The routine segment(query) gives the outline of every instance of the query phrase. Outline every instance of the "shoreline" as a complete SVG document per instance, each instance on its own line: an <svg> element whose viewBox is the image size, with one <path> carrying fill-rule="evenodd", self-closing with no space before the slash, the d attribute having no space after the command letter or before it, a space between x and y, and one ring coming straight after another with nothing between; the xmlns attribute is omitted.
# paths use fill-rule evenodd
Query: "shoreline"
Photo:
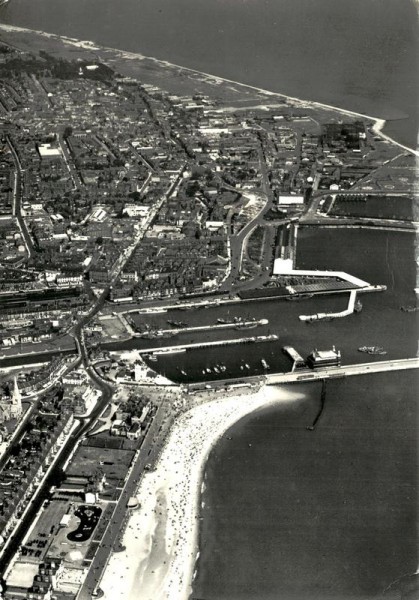
<svg viewBox="0 0 419 600"><path fill-rule="evenodd" d="M66 36L61 36L57 34L0 23L0 31L35 34L64 43L72 45L83 50L112 52L122 58L131 60L150 61L167 68L179 69L206 78L211 81L218 84L224 83L231 84L252 90L267 96L280 98L294 105L307 106L341 113L353 117L360 117L374 122L372 129L374 133L378 135L388 142L393 144L414 155L419 157L419 150L411 148L393 139L382 131L387 121L388 120L365 114L311 100L307 100L290 96L277 92L273 92L269 90L229 79L159 59L141 54L99 45L94 42L87 40L80 40Z"/></svg>
<svg viewBox="0 0 419 600"><path fill-rule="evenodd" d="M293 392L283 387L264 386L254 393L215 400L196 406L180 416L174 424L153 472L144 473L136 493L141 507L130 515L121 542L125 548L124 552L112 553L99 586L104 593L104 599L109 600L117 595L128 600L135 600L141 588L141 600L188 600L192 591L193 580L199 551L199 520L201 509L201 498L208 455L225 432L245 416L259 409L282 403L298 401L305 396L300 392ZM184 477L189 471L190 477Z"/></svg>
<svg viewBox="0 0 419 600"><path fill-rule="evenodd" d="M216 400L197 406L178 418L166 440L163 453L172 442L173 455L167 451L167 465L159 459L155 471L142 477L148 483L139 488L138 493L142 508L130 515L124 541L127 534L134 551L127 546L127 552L113 553L104 575L104 580L115 556L117 564L116 573L125 572L127 585L131 582L132 586L123 597L137 598L140 585L145 592L144 600L164 598L180 600L189 596L199 551L198 543L200 503L206 462L209 454L225 431L248 414L279 402L281 393L288 394L284 401L292 401L292 393L283 388L276 390L277 400L269 399L270 388L264 387L258 393ZM387 121L312 101L305 101L201 72L153 58L116 49L96 46L89 42L82 42L62 36L0 24L0 29L33 33L62 41L87 50L102 50L113 51L125 59L153 61L160 65L164 65L206 76L218 83L226 82L253 89L265 94L350 115L357 116L374 121L372 129L377 135L417 156L419 152L402 145L381 132ZM193 437L201 433L204 438L193 438L190 443L195 443L191 451L202 442L196 456L188 455L177 457L180 434ZM175 458L182 468L182 460L194 461L188 464L197 470L186 480L187 469L180 468L179 480L168 471ZM134 542L134 522L130 530L130 520L141 521L140 543ZM125 583L118 582L118 587L105 591L105 598L118 595ZM177 509L184 510L184 521L175 518L170 521L170 509L172 516ZM138 547L144 550L140 564L130 565L130 558L139 559ZM162 566L161 552L169 563L167 568ZM147 520L143 521L142 516L147 508L149 518L147 531ZM213 429L207 425L210 418L214 418ZM111 584L117 584L116 577L111 575ZM188 427L189 420L189 432L182 431L182 426ZM125 565L130 574L133 570L132 579L125 571ZM171 493L180 496L171 500ZM187 531L178 531L186 524ZM198 486L194 492L193 488L198 480ZM158 554L153 550L153 546L157 546ZM158 568L158 578L153 576ZM193 497L190 504L183 504ZM158 477L160 467L163 473ZM185 574L186 564L189 570ZM201 423L202 429L197 432ZM144 502L140 494L145 496ZM157 567L152 563L156 560ZM196 414L190 415L194 410Z"/></svg>

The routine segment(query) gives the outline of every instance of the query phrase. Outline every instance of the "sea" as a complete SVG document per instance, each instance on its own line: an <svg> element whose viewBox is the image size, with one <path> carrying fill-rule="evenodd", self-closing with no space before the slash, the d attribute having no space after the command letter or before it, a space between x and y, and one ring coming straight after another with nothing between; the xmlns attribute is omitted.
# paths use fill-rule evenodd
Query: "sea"
<svg viewBox="0 0 419 600"><path fill-rule="evenodd" d="M192 596L198 600L392 600L417 597L417 479L418 467L416 390L419 381L415 370L341 378L327 383L324 409L313 431L308 430L319 410L321 389L317 382L294 385L302 400L249 415L237 423L214 448L206 465L200 538L200 553ZM386 132L399 142L416 149L418 125L418 6L411 0L12 0L0 9L0 22L69 36L151 56L266 89L387 119ZM269 319L269 332L278 335L278 341L203 351L160 357L155 368L182 382L214 378L214 366L222 360L229 375L260 374L262 357L274 372L289 369L281 347L290 343L304 356L314 348L341 347L343 363L381 359L358 353L359 345L383 345L391 359L417 356L417 315L399 309L416 304L416 238L410 233L375 230L315 228L305 227L298 232L297 265L306 268L339 268L387 288L386 292L364 295L362 312L345 320L304 325L297 315L343 305L344 297L312 298L299 303L280 301L247 302L244 316ZM225 307L188 312L188 320L214 322L225 315ZM228 310L233 318L241 308L232 306ZM252 330L252 335L266 334L266 328Z"/></svg>
<svg viewBox="0 0 419 600"><path fill-rule="evenodd" d="M216 75L299 98L318 101L389 120L385 131L404 144L416 148L419 115L417 98L419 47L417 3L413 0L12 0L0 8L0 22L92 41L107 46L143 54Z"/></svg>

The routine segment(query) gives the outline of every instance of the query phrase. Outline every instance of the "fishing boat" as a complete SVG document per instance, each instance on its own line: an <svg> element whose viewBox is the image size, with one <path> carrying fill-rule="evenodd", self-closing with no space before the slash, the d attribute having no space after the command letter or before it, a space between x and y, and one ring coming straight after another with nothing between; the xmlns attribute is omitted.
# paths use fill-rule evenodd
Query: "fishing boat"
<svg viewBox="0 0 419 600"><path fill-rule="evenodd" d="M383 355L387 354L387 350L386 352L383 347L375 346L363 346L358 348L358 351L372 355Z"/></svg>
<svg viewBox="0 0 419 600"><path fill-rule="evenodd" d="M167 323L172 326L178 328L184 328L188 326L188 324L184 322L180 321L171 320L167 320Z"/></svg>
<svg viewBox="0 0 419 600"><path fill-rule="evenodd" d="M400 309L401 310L404 312L417 312L419 309L419 307L413 306L401 306Z"/></svg>
<svg viewBox="0 0 419 600"><path fill-rule="evenodd" d="M236 330L249 329L250 329L254 328L258 326L258 323L254 322L249 322L251 323L238 323L235 327Z"/></svg>

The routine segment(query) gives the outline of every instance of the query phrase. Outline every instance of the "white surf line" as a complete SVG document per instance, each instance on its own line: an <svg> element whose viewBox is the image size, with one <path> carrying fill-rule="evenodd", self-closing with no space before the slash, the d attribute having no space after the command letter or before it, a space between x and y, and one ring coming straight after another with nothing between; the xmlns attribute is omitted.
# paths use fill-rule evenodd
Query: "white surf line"
<svg viewBox="0 0 419 600"><path fill-rule="evenodd" d="M386 120L376 118L375 123L372 129L374 133L378 135L384 139L411 153L418 157L419 157L419 150L415 150L408 147L396 141L382 131L386 123ZM392 161L386 161L386 163Z"/></svg>
<svg viewBox="0 0 419 600"><path fill-rule="evenodd" d="M133 58L142 60L146 59L166 66L173 67L199 75L207 77L219 83L225 82L248 88L267 95L282 98L300 105L307 105L329 110L355 117L359 117L370 120L374 122L373 131L378 135L387 141L418 157L419 157L419 150L415 150L398 142L386 134L381 132L387 120L361 113L311 100L306 100L275 92L219 76L183 66L163 60L137 53L130 52L110 47L98 45L91 41L84 41L73 38L36 30L3 24L0 24L0 30L33 33L54 39L60 40L84 49L93 50L102 50L111 51L127 58Z"/></svg>

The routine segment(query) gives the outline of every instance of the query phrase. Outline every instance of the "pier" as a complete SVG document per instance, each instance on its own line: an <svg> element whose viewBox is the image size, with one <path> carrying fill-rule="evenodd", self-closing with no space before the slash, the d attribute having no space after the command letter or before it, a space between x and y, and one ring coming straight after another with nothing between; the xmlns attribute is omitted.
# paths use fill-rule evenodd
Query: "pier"
<svg viewBox="0 0 419 600"><path fill-rule="evenodd" d="M140 354L172 354L183 352L189 349L223 346L230 345L248 343L256 343L272 341L278 341L278 336L274 334L270 334L265 336L258 336L224 340L209 342L202 342L187 344L175 345L160 347L141 348L136 351Z"/></svg>
<svg viewBox="0 0 419 600"><path fill-rule="evenodd" d="M312 425L307 427L307 430L312 431L314 431L315 427L321 416L323 412L325 405L326 397L327 379L323 379L322 381L322 385L320 401L320 407L318 412L312 424Z"/></svg>
<svg viewBox="0 0 419 600"><path fill-rule="evenodd" d="M318 313L311 315L300 315L299 318L301 321L308 322L333 319L338 318L342 318L350 315L354 313L356 299L357 295L357 290L352 290L349 295L349 300L347 308L345 310L338 312L322 313Z"/></svg>
<svg viewBox="0 0 419 600"><path fill-rule="evenodd" d="M244 329L267 325L270 322L266 319L261 319L257 320L249 320L243 321L239 320L225 323L215 323L215 324L199 326L171 327L167 329L163 329L159 330L156 339L158 339L158 335L176 335L182 333L188 333L201 332L224 329ZM129 331L135 337L141 337L148 333L146 332L142 333Z"/></svg>
<svg viewBox="0 0 419 600"><path fill-rule="evenodd" d="M226 387L234 389L236 387L262 385L279 385L291 383L297 383L313 381L324 381L328 379L337 379L357 375L377 373L391 371L395 371L415 369L419 368L419 358L408 358L341 366L320 368L313 370L308 368L286 373L267 374L256 376L242 376L238 379L228 379L208 380L201 382L186 384L185 389L191 392L201 389L212 390L216 391ZM324 395L326 392L326 387L324 386Z"/></svg>
<svg viewBox="0 0 419 600"><path fill-rule="evenodd" d="M319 368L314 371L307 369L307 371L299 371L287 373L279 373L266 375L266 383L269 385L297 382L328 379L339 378L349 376L390 371L395 370L405 370L419 368L419 358L410 358L408 359L400 359L374 362L343 366Z"/></svg>
<svg viewBox="0 0 419 600"><path fill-rule="evenodd" d="M349 299L347 308L345 310L338 312L321 313L317 313L310 315L300 315L299 318L301 321L308 322L327 320L338 318L342 318L350 315L354 313L357 296L358 292L380 291L384 291L386 288L386 286L378 285L376 286L369 286L360 290L351 290L349 293Z"/></svg>
<svg viewBox="0 0 419 600"><path fill-rule="evenodd" d="M276 259L274 265L273 275L281 275L301 277L324 277L337 278L344 281L358 288L372 288L369 283L359 278L342 271L314 270L302 270L291 268L289 264L281 259Z"/></svg>
<svg viewBox="0 0 419 600"><path fill-rule="evenodd" d="M288 355L292 360L293 361L292 372L294 372L297 368L306 366L305 365L305 361L301 356L293 347L289 346L284 346L282 349L284 353Z"/></svg>

